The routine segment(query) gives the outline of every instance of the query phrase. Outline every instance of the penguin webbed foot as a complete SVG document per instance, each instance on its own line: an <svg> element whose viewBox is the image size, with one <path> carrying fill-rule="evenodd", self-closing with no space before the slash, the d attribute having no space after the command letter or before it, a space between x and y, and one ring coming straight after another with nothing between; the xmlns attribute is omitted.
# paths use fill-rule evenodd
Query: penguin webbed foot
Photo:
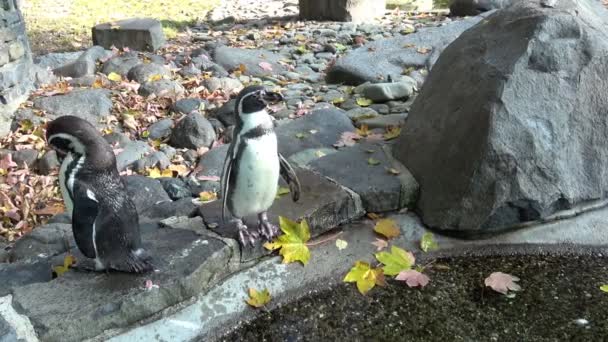
<svg viewBox="0 0 608 342"><path fill-rule="evenodd" d="M249 245L252 247L254 246L259 235L255 232L250 232L247 227L241 219L236 219L236 225L238 229L239 233L239 241L242 247Z"/></svg>
<svg viewBox="0 0 608 342"><path fill-rule="evenodd" d="M74 270L74 271L87 273L94 272L98 273L99 272L104 270L100 270L92 259L85 259L83 260L78 260L78 262L74 265L70 267Z"/></svg>
<svg viewBox="0 0 608 342"><path fill-rule="evenodd" d="M264 237L267 241L271 241L275 237L278 235L279 231L278 227L270 222L269 222L266 211L258 214L259 223L258 227L258 231L260 235Z"/></svg>

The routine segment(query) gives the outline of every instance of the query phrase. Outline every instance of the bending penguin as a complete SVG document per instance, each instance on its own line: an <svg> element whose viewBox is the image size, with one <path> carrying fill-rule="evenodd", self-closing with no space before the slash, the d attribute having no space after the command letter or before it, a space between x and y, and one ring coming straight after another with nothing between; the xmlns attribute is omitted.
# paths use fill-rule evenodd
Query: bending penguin
<svg viewBox="0 0 608 342"><path fill-rule="evenodd" d="M67 211L71 214L73 234L79 250L87 257L95 260L95 270L115 270L134 273L142 273L154 270L151 259L142 246L137 212L134 204L127 194L126 187L117 170L116 161L112 148L91 124L84 120L74 116L62 116L48 124L46 135L48 144L55 149L60 157L64 157L59 176L60 187Z"/></svg>
<svg viewBox="0 0 608 342"><path fill-rule="evenodd" d="M278 234L278 228L269 222L267 215L267 211L273 203L277 193L279 176L283 178L290 187L293 201L298 201L300 194L300 183L293 169L282 155L278 154L277 141L272 120L266 109L267 105L275 104L284 100L280 93L266 91L263 86L248 86L241 91L236 99L235 110L237 122L233 134L233 138L225 160L222 172L222 216L226 218L226 207L236 221L239 232L239 240L242 245L254 244L259 234L269 241ZM258 232L250 232L242 218L257 213L258 221Z"/></svg>

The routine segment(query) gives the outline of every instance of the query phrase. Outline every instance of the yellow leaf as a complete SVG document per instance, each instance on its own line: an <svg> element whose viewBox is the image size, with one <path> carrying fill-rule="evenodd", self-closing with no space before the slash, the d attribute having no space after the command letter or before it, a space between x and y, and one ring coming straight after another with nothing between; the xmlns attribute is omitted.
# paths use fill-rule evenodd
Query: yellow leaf
<svg viewBox="0 0 608 342"><path fill-rule="evenodd" d="M299 224L281 216L279 217L280 227L283 232L283 234L279 236L272 242L268 242L264 244L264 247L269 250L275 250L280 249L279 253L283 258L283 263L289 263L299 261L304 265L306 265L310 258L310 252L306 243L310 238L310 230L306 220L302 220Z"/></svg>
<svg viewBox="0 0 608 342"><path fill-rule="evenodd" d="M173 177L173 171L169 168L166 169L161 172L161 177L169 177L169 178Z"/></svg>
<svg viewBox="0 0 608 342"><path fill-rule="evenodd" d="M122 80L122 76L120 74L113 72L111 72L107 77L108 79L114 82L121 82Z"/></svg>
<svg viewBox="0 0 608 342"><path fill-rule="evenodd" d="M383 264L384 264L383 271L385 275L393 276L398 274L402 271L410 270L415 262L415 258L412 253L405 251L405 250L393 245L390 253L386 252L380 252L375 255L378 260Z"/></svg>
<svg viewBox="0 0 608 342"><path fill-rule="evenodd" d="M277 191L276 198L279 198L286 194L290 193L290 189L285 187L279 187Z"/></svg>
<svg viewBox="0 0 608 342"><path fill-rule="evenodd" d="M148 79L148 82L152 82L161 80L162 78L163 80L163 76L159 74L155 74L151 75Z"/></svg>
<svg viewBox="0 0 608 342"><path fill-rule="evenodd" d="M158 178L162 177L162 175L160 169L157 167L155 167L148 170L148 177L153 178Z"/></svg>
<svg viewBox="0 0 608 342"><path fill-rule="evenodd" d="M367 125L362 125L361 127L356 129L356 132L359 136L364 137L365 137L370 134L370 133L369 129Z"/></svg>
<svg viewBox="0 0 608 342"><path fill-rule="evenodd" d="M358 98L356 101L356 102L359 106L364 107L370 106L373 102L372 100L365 98Z"/></svg>
<svg viewBox="0 0 608 342"><path fill-rule="evenodd" d="M384 135L384 139L386 140L390 140L396 138L400 135L401 131L401 128L396 126L392 127L390 127Z"/></svg>
<svg viewBox="0 0 608 342"><path fill-rule="evenodd" d="M208 202L215 201L217 198L217 193L209 191L204 191L199 194L199 197L202 202Z"/></svg>
<svg viewBox="0 0 608 342"><path fill-rule="evenodd" d="M58 277L63 275L64 273L68 271L71 266L75 263L75 258L71 255L69 254L64 257L64 261L62 266L53 266L52 268L55 273L56 273Z"/></svg>
<svg viewBox="0 0 608 342"><path fill-rule="evenodd" d="M103 86L103 81L99 78L97 78L92 85L92 88L96 89L104 87Z"/></svg>
<svg viewBox="0 0 608 342"><path fill-rule="evenodd" d="M390 219L382 219L377 222L374 228L374 231L384 236L388 239L390 239L396 237L400 235L400 230L397 224L394 220Z"/></svg>
<svg viewBox="0 0 608 342"><path fill-rule="evenodd" d="M600 290L604 292L608 292L608 285L602 285L601 287L600 285Z"/></svg>
<svg viewBox="0 0 608 342"><path fill-rule="evenodd" d="M336 246L339 250L343 250L343 249L347 248L348 244L346 241L339 239L337 239L336 242Z"/></svg>
<svg viewBox="0 0 608 342"><path fill-rule="evenodd" d="M346 282L356 282L358 289L360 293L365 294L370 290L376 285L385 285L384 276L382 269L378 268L373 269L368 263L361 261L357 261L354 266L345 277L343 281Z"/></svg>
<svg viewBox="0 0 608 342"><path fill-rule="evenodd" d="M423 234L420 244L421 248L424 252L432 251L438 249L439 247L437 243L434 239L433 234L430 232L426 232L428 233Z"/></svg>
<svg viewBox="0 0 608 342"><path fill-rule="evenodd" d="M182 164L172 164L167 168L170 170L175 172L180 176L182 176L188 174L190 171L188 167Z"/></svg>
<svg viewBox="0 0 608 342"><path fill-rule="evenodd" d="M258 308L265 306L271 299L271 297L268 289L265 289L261 291L259 291L253 288L249 288L249 297L246 301L249 305L253 307Z"/></svg>
<svg viewBox="0 0 608 342"><path fill-rule="evenodd" d="M340 97L332 100L332 104L337 105L338 105L345 102L345 99L342 97Z"/></svg>

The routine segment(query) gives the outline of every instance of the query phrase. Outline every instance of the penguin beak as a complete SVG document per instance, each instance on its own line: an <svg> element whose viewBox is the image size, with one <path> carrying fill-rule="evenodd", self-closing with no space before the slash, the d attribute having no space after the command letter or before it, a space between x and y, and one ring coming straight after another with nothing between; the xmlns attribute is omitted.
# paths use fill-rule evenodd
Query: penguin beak
<svg viewBox="0 0 608 342"><path fill-rule="evenodd" d="M280 93L276 92L272 92L264 91L262 94L262 100L268 105L274 105L284 101L284 98Z"/></svg>

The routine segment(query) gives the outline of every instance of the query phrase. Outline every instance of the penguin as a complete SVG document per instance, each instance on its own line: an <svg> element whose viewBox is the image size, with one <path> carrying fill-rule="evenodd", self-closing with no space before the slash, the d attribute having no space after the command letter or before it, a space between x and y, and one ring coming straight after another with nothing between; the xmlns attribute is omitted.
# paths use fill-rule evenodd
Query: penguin
<svg viewBox="0 0 608 342"><path fill-rule="evenodd" d="M115 156L111 147L91 124L80 118L73 116L62 116L48 123L46 133L47 142L63 160L60 168L59 183L67 212L71 214L73 234L78 248L88 258L94 259L94 271L114 270L132 273L144 273L154 270L151 258L142 247L138 217L134 203L127 194L126 185L118 173ZM88 269L84 264L81 268Z"/></svg>
<svg viewBox="0 0 608 342"><path fill-rule="evenodd" d="M242 246L249 244L254 245L256 240L260 235L269 241L278 234L278 228L269 222L267 215L267 211L273 203L277 192L280 175L289 186L293 201L299 201L301 186L294 170L283 156L278 152L277 139L272 120L266 109L270 105L283 101L282 95L278 93L267 91L261 86L248 86L241 91L236 98L235 107L236 123L229 149L223 165L221 181L222 207L222 218L226 219L226 208L230 212L239 232L239 239ZM258 232L250 232L242 219L253 214L257 214L258 222Z"/></svg>

